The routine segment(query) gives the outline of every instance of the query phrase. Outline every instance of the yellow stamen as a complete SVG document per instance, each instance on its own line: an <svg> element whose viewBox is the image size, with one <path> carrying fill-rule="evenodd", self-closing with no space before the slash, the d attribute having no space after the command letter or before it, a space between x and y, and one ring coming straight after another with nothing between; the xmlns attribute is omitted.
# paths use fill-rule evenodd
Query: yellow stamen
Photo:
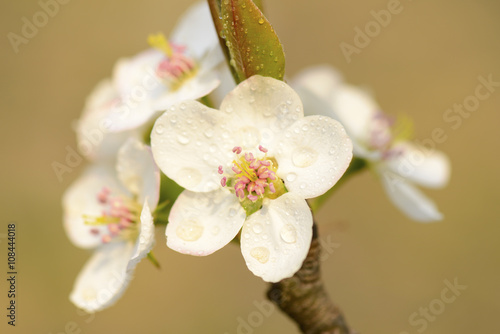
<svg viewBox="0 0 500 334"><path fill-rule="evenodd" d="M116 217L106 216L100 216L94 217L96 216L83 215L84 221L85 224L90 225L94 225L96 226L101 225L116 224L120 223L120 219Z"/></svg>
<svg viewBox="0 0 500 334"><path fill-rule="evenodd" d="M162 33L159 33L155 34L150 34L148 37L148 43L150 46L155 48L161 51L166 54L167 57L172 57L173 53L172 47L168 41Z"/></svg>

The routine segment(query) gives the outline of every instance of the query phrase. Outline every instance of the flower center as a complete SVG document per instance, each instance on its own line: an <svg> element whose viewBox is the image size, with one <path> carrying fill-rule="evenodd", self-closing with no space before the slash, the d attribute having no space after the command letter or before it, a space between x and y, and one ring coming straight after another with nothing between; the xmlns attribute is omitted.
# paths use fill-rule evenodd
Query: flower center
<svg viewBox="0 0 500 334"><path fill-rule="evenodd" d="M124 240L135 240L138 235L138 227L140 220L140 214L142 209L139 203L131 199L120 196L112 196L109 188L103 187L97 195L97 201L101 204L102 208L101 216L92 216L84 215L85 224L97 226L107 226L107 230L102 230L95 228L90 229L90 233L96 236L100 236L103 243L108 243L113 240L117 239Z"/></svg>
<svg viewBox="0 0 500 334"><path fill-rule="evenodd" d="M165 54L166 58L160 62L156 70L156 74L173 90L179 89L185 81L193 77L196 73L198 69L196 62L184 54L186 48L183 46L170 43L168 41L163 34L160 33L148 36L148 43L153 47L161 51Z"/></svg>
<svg viewBox="0 0 500 334"><path fill-rule="evenodd" d="M232 163L231 170L228 174L224 171L223 166L218 166L218 173L222 175L221 184L224 187L228 187L240 200L243 207L249 212L249 207L255 207L255 204L259 204L265 197L273 199L278 197L286 192L283 181L276 176L278 165L275 159L267 156L268 150L259 145L259 153L257 157L251 152L244 152L241 146L235 146L232 151L236 156Z"/></svg>
<svg viewBox="0 0 500 334"><path fill-rule="evenodd" d="M396 141L407 140L412 136L412 124L410 120L406 118L398 118L397 120L393 117L387 115L379 111L375 114L371 123L369 145L372 149L382 153L382 159L388 159L403 153L401 149L393 146Z"/></svg>

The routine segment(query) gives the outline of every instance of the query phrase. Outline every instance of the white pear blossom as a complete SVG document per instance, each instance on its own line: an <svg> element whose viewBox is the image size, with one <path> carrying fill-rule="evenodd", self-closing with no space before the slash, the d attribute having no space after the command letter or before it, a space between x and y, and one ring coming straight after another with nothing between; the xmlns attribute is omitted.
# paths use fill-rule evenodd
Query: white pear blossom
<svg viewBox="0 0 500 334"><path fill-rule="evenodd" d="M241 251L248 267L254 274L272 283L293 275L300 267L307 254L312 236L312 214L305 200L323 194L335 184L347 168L352 157L352 145L341 124L329 117L317 116L304 117L302 104L297 94L285 83L271 78L253 76L240 84L226 96L217 111L192 100L170 107L155 123L151 137L154 158L161 170L168 176L186 189L178 198L172 207L166 231L167 245L178 252L194 255L208 255L218 250L231 241L241 231Z"/></svg>
<svg viewBox="0 0 500 334"><path fill-rule="evenodd" d="M74 182L65 193L63 198L64 218L64 226L71 241L80 248L93 249L94 253L77 277L70 299L76 306L88 312L95 312L110 306L121 296L130 281L132 273L139 261L147 255L153 246L154 240L154 228L152 212L156 208L159 196L160 173L152 158L151 149L134 139L129 139L119 150L115 168L108 161L90 166L81 177Z"/></svg>
<svg viewBox="0 0 500 334"><path fill-rule="evenodd" d="M445 186L449 180L450 170L450 164L446 155L439 151L428 149L407 140L404 125L401 130L389 116L385 115L370 95L362 89L343 83L340 74L328 66L320 66L303 71L295 78L293 85L303 100L309 114L327 115L340 121L353 141L354 151L355 156L366 160L372 168L379 176L386 192L390 199L395 205L412 219L423 222L428 222L442 219L442 215L434 203L419 190L416 185L433 188L439 188Z"/></svg>
<svg viewBox="0 0 500 334"><path fill-rule="evenodd" d="M205 1L193 5L181 19L168 40L161 34L151 35L148 41L152 47L129 59L122 59L116 64L113 75L113 83L124 103L119 110L115 110L109 116L112 121L111 131L115 132L134 128L145 123L169 106L184 100L190 100L197 99L209 94L220 84L218 67L221 67L225 60L224 56L220 48L218 39L207 2Z"/></svg>
<svg viewBox="0 0 500 334"><path fill-rule="evenodd" d="M174 30L169 41L160 34L150 36L149 41L153 47L144 51L133 57L119 60L114 67L113 77L99 83L87 100L82 117L76 124L77 139L80 150L89 160L101 159L113 156L126 139L132 136L140 139L150 126L150 122L170 105L185 100L198 99L210 93L219 85L224 58L219 46L218 39L207 2L200 2L188 9Z"/></svg>
<svg viewBox="0 0 500 334"><path fill-rule="evenodd" d="M112 121L108 116L121 105L121 99L110 79L104 79L94 89L87 99L85 105L82 115L75 125L78 147L80 151L88 160L92 161L113 160L116 156L118 150L128 138L132 138L140 139L145 128L144 126L121 132L111 132Z"/></svg>

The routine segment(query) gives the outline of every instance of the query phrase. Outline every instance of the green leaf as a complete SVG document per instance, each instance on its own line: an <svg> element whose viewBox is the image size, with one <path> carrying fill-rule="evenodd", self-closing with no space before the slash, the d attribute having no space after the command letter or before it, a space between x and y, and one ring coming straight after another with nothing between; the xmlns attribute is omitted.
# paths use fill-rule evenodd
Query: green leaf
<svg viewBox="0 0 500 334"><path fill-rule="evenodd" d="M227 47L231 58L230 63L236 73L236 81L240 82L254 75L259 75L271 77L279 80L283 80L285 65L285 58L282 46L272 26L254 2L250 0L222 0L221 4L222 24Z"/></svg>

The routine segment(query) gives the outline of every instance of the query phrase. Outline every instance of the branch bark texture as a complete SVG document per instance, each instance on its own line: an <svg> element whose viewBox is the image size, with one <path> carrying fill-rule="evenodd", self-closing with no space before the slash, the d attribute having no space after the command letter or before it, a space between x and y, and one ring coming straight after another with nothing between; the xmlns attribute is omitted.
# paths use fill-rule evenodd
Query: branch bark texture
<svg viewBox="0 0 500 334"><path fill-rule="evenodd" d="M268 298L273 302L285 313L297 323L303 333L308 334L354 334L355 332L350 330L339 307L332 302L327 293L321 280L320 267L320 245L316 223L313 224L313 236L310 248L307 256L300 270L292 277L281 281L277 283L273 283L267 293Z"/></svg>

